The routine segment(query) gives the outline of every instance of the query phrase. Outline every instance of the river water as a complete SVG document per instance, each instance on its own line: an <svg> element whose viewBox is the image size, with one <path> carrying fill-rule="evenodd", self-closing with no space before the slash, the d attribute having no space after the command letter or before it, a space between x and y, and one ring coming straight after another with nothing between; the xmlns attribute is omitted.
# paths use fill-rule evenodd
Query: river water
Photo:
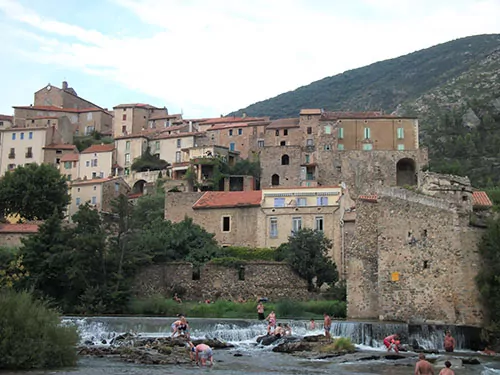
<svg viewBox="0 0 500 375"><path fill-rule="evenodd" d="M347 363L335 363L331 359L319 360L310 360L286 354L272 352L272 346L264 347L256 345L256 337L265 333L265 324L254 320L231 320L201 319L189 318L192 338L217 338L233 343L236 347L232 349L214 351L215 365L211 368L200 368L193 365L175 366L145 365L125 363L113 358L80 357L77 367L53 371L39 371L8 373L3 375L31 375L52 374L91 375L146 374L150 375L163 374L196 374L207 372L219 374L263 374L267 375L296 374L356 374L360 375L377 374L396 375L413 374L415 358L393 361L385 359ZM470 330L459 327L431 326L423 325L417 328L403 324L395 324L352 322L334 322L331 333L335 336L350 337L359 351L382 355L385 351L382 344L383 337L395 332L399 332L408 343L416 342L423 348L442 350L442 340L445 329L450 329L457 340L458 350L453 356L474 356L480 359L481 365L466 365L460 368L454 368L455 374L482 375L500 374L500 358L480 356L470 349ZM67 317L62 321L66 324L75 324L80 332L82 343L99 345L122 333L130 332L149 337L162 337L170 335L170 324L175 318L120 317L108 317L78 318ZM292 325L293 334L297 336L322 334L321 324L315 332L307 330L307 321L286 321ZM437 375L441 368L436 368ZM443 357L444 353L436 356Z"/></svg>

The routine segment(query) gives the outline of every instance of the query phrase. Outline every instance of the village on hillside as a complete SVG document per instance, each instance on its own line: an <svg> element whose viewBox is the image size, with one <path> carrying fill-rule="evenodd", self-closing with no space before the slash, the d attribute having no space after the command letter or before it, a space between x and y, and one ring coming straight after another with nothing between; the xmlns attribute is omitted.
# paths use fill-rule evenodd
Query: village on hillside
<svg viewBox="0 0 500 375"><path fill-rule="evenodd" d="M0 175L30 163L55 165L66 178L71 197L67 212L68 221L87 202L99 212L110 212L113 199L124 193L132 201L152 191L160 184L165 188L165 219L177 222L188 216L215 236L220 245L277 248L296 231L306 227L323 232L333 243L330 255L337 266L340 278L348 281L348 318L373 318L384 320L422 319L476 325L483 319L474 280L478 254L473 250L484 227L484 219L492 204L486 194L473 188L467 178L427 172L428 154L419 144L418 119L379 112L335 112L304 108L293 118L272 120L268 117L229 117L186 119L180 114L169 114L168 109L140 103L119 104L111 109L103 108L80 96L64 81L60 88L50 84L34 92L34 104L14 106L14 116L0 115ZM38 223L18 223L16 218L7 218L11 221L0 225L0 242L18 246L21 238L37 231ZM448 277L447 269L453 269L453 278ZM444 298L448 303L435 303Z"/></svg>

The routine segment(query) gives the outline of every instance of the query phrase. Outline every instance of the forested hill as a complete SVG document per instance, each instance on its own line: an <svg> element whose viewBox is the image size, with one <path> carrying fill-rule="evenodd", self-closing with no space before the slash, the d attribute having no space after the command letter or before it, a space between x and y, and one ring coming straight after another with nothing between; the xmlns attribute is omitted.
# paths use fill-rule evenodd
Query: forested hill
<svg viewBox="0 0 500 375"><path fill-rule="evenodd" d="M430 168L435 171L469 176L476 187L500 185L500 34L469 37L452 41L397 58L380 62L324 79L264 101L253 104L234 113L236 115L244 112L250 116L268 116L272 118L297 117L301 108L322 108L326 110L356 111L371 110L382 110L388 113L417 116L419 120L422 145L429 147Z"/></svg>
<svg viewBox="0 0 500 375"><path fill-rule="evenodd" d="M297 89L251 105L229 115L240 115L244 112L250 116L271 116L271 118L296 117L301 108L322 108L326 110L359 111L366 110L383 110L391 113L402 103L415 100L434 88L452 81L478 64L500 46L500 34L466 37L396 58L376 63L317 81Z"/></svg>

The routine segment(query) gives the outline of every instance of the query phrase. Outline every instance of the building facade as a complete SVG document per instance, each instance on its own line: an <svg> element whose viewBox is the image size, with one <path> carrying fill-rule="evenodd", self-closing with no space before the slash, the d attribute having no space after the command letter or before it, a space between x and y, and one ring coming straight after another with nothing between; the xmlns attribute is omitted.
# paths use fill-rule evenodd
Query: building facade
<svg viewBox="0 0 500 375"><path fill-rule="evenodd" d="M115 163L115 149L114 144L97 144L89 147L80 153L79 172L78 178L83 179L101 179L113 176L114 172L113 166Z"/></svg>
<svg viewBox="0 0 500 375"><path fill-rule="evenodd" d="M13 126L13 116L5 115L1 115L0 113L0 130L5 129L7 129Z"/></svg>

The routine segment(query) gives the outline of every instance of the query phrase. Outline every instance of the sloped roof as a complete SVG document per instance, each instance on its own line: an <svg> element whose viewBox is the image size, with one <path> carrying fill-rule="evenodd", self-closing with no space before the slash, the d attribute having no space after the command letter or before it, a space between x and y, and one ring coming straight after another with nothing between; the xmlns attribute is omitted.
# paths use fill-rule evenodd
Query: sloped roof
<svg viewBox="0 0 500 375"><path fill-rule="evenodd" d="M68 153L64 155L63 155L60 160L62 162L71 162L78 161L79 159L79 154L77 153Z"/></svg>
<svg viewBox="0 0 500 375"><path fill-rule="evenodd" d="M50 144L48 145L43 147L43 149L55 149L68 150L72 150L76 149L76 146L72 144Z"/></svg>
<svg viewBox="0 0 500 375"><path fill-rule="evenodd" d="M92 184L100 184L116 180L124 180L120 177L109 177L105 178L101 178L82 180L77 180L72 182L71 185L74 186Z"/></svg>
<svg viewBox="0 0 500 375"><path fill-rule="evenodd" d="M337 112L323 112L320 120L323 121L343 119L403 119L408 118L412 119L417 117L405 116L401 116L390 114L384 114L383 112L379 111L352 112L346 111L339 111Z"/></svg>
<svg viewBox="0 0 500 375"><path fill-rule="evenodd" d="M246 122L263 121L267 120L267 118L259 117L221 117L217 118L207 119L199 123L200 125L215 124L231 123L242 122Z"/></svg>
<svg viewBox="0 0 500 375"><path fill-rule="evenodd" d="M376 203L378 200L378 196L376 195L359 195L358 198L359 200L363 200L364 201Z"/></svg>
<svg viewBox="0 0 500 375"><path fill-rule="evenodd" d="M322 114L322 110L320 109L301 109L300 114L301 115L320 115Z"/></svg>
<svg viewBox="0 0 500 375"><path fill-rule="evenodd" d="M98 107L80 108L82 109L72 108L65 108L53 106L13 106L13 108L18 109L26 109L42 111L64 112L73 113L97 112L101 112L110 113L103 109Z"/></svg>
<svg viewBox="0 0 500 375"><path fill-rule="evenodd" d="M134 108L136 107L150 109L160 109L162 108L158 108L149 104L143 103L131 103L127 104L120 104L112 108Z"/></svg>
<svg viewBox="0 0 500 375"><path fill-rule="evenodd" d="M239 207L260 206L262 198L262 191L258 190L257 191L217 192L211 191L205 192L201 198L193 205L193 209L223 208L230 207Z"/></svg>
<svg viewBox="0 0 500 375"><path fill-rule="evenodd" d="M95 144L80 152L83 154L90 153L109 152L113 151L115 147L114 144Z"/></svg>
<svg viewBox="0 0 500 375"><path fill-rule="evenodd" d="M300 118L284 118L284 119L280 119L274 120L265 128L268 129L277 129L288 128L299 127Z"/></svg>
<svg viewBox="0 0 500 375"><path fill-rule="evenodd" d="M13 120L13 116L5 115L0 114L0 121L8 121L12 122Z"/></svg>
<svg viewBox="0 0 500 375"><path fill-rule="evenodd" d="M492 203L486 192L482 191L474 191L473 194L473 204L474 206L478 206L487 207L492 206Z"/></svg>
<svg viewBox="0 0 500 375"><path fill-rule="evenodd" d="M0 233L36 233L38 230L39 226L36 224L0 224Z"/></svg>

